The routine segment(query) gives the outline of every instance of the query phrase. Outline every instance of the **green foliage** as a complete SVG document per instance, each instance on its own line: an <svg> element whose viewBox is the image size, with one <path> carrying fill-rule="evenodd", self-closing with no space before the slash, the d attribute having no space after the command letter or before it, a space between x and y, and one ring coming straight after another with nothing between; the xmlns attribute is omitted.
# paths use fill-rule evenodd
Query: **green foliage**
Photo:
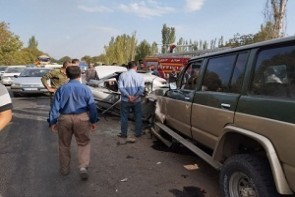
<svg viewBox="0 0 295 197"><path fill-rule="evenodd" d="M101 64L104 62L105 62L105 55L104 54L100 54L102 55L92 57L92 61L90 61L96 64L96 65Z"/></svg>
<svg viewBox="0 0 295 197"><path fill-rule="evenodd" d="M35 63L40 55L44 54L42 51L38 50L38 43L35 38L33 35L29 40L27 48L23 48L23 43L20 41L19 36L15 35L10 31L8 26L5 22L1 22L0 25L0 64L7 65L31 64Z"/></svg>
<svg viewBox="0 0 295 197"><path fill-rule="evenodd" d="M26 48L31 49L38 50L38 43L33 35L29 40L28 45L28 47Z"/></svg>
<svg viewBox="0 0 295 197"><path fill-rule="evenodd" d="M253 40L254 38L254 42L258 42L266 40L273 39L274 37L273 32L274 32L273 30L274 26L273 26L272 22L268 22L264 25L261 25L260 30L259 32L255 34Z"/></svg>
<svg viewBox="0 0 295 197"><path fill-rule="evenodd" d="M251 34L245 35L241 35L237 33L237 34L234 35L234 38L230 39L229 40L226 44L225 46L228 47L236 47L245 45L250 44L254 42L253 39L253 35Z"/></svg>
<svg viewBox="0 0 295 197"><path fill-rule="evenodd" d="M162 53L166 53L168 50L169 45L175 42L176 38L175 33L175 28L173 27L169 27L165 24L164 23L162 30L162 45L163 45L162 49Z"/></svg>
<svg viewBox="0 0 295 197"><path fill-rule="evenodd" d="M158 46L156 42L153 42L151 46L151 50L149 51L151 51L151 55L157 54L158 52Z"/></svg>
<svg viewBox="0 0 295 197"><path fill-rule="evenodd" d="M18 36L14 35L13 33L9 31L8 24L1 22L0 25L0 64L5 65L9 65L16 64L15 60L19 54L20 49L21 51L22 45L23 45Z"/></svg>
<svg viewBox="0 0 295 197"><path fill-rule="evenodd" d="M250 44L267 40L273 39L273 28L274 28L272 23L271 22L267 22L265 25L261 25L260 31L253 35L254 34L242 35L238 34L238 33L234 35L234 38L230 39L229 40L225 45L227 47L236 47Z"/></svg>
<svg viewBox="0 0 295 197"><path fill-rule="evenodd" d="M151 51L151 45L145 40L143 40L136 48L135 62L136 61L137 61L141 59L143 59L147 56L148 56L152 54Z"/></svg>
<svg viewBox="0 0 295 197"><path fill-rule="evenodd" d="M26 48L22 49L22 51L26 57L27 61L24 61L23 65L24 64L30 64L35 63L38 59L39 56L43 54L44 54L44 53L36 48Z"/></svg>
<svg viewBox="0 0 295 197"><path fill-rule="evenodd" d="M61 58L57 61L59 64L63 64L63 62L67 61L71 61L71 57L67 56L65 56Z"/></svg>
<svg viewBox="0 0 295 197"><path fill-rule="evenodd" d="M89 65L89 63L93 63L92 60L91 56L85 56L81 58L81 60L87 62Z"/></svg>
<svg viewBox="0 0 295 197"><path fill-rule="evenodd" d="M80 59L83 61L84 61L89 64L92 63L96 64L94 65L99 65L104 64L105 60L105 56L106 55L102 54L98 56L92 56L94 57L89 56L85 56Z"/></svg>
<svg viewBox="0 0 295 197"><path fill-rule="evenodd" d="M134 60L135 56L136 48L136 42L137 44L136 38L136 34L134 33L130 36L125 34L115 37L117 38L112 37L110 43L109 41L109 45L104 47L105 49L104 63L107 64L114 64L112 63L121 64L125 64L130 61Z"/></svg>

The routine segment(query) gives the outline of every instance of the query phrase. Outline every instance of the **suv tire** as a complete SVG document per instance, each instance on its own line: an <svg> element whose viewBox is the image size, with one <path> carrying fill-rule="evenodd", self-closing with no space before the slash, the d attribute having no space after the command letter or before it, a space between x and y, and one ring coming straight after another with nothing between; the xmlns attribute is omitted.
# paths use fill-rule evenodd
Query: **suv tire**
<svg viewBox="0 0 295 197"><path fill-rule="evenodd" d="M269 197L273 197L278 196L275 187L269 165L266 159L259 157L255 155L245 154L240 155L235 155L227 159L220 173L220 183L222 191L223 196L228 197L244 197L248 196Z"/></svg>

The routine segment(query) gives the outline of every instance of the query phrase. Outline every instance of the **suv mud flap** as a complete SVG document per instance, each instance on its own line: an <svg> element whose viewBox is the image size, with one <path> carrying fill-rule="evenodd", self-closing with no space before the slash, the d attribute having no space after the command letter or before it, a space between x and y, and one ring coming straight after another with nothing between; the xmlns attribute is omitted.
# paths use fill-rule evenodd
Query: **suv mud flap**
<svg viewBox="0 0 295 197"><path fill-rule="evenodd" d="M208 163L213 167L216 169L220 170L222 166L222 164L218 162L213 160L212 156L211 156L202 150L192 143L185 139L163 124L159 122L154 122L154 124L155 126L160 128L160 129L168 134L190 150ZM171 142L170 142L162 137L160 135L154 128L151 128L152 132L162 141L168 146L171 146Z"/></svg>

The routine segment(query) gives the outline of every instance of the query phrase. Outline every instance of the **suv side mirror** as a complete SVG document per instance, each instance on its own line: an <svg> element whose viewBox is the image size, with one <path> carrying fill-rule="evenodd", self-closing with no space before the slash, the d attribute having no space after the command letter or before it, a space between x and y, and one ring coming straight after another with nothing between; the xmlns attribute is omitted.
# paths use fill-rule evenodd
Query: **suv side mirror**
<svg viewBox="0 0 295 197"><path fill-rule="evenodd" d="M169 82L169 88L170 90L174 90L178 88L177 87L176 81L172 82Z"/></svg>

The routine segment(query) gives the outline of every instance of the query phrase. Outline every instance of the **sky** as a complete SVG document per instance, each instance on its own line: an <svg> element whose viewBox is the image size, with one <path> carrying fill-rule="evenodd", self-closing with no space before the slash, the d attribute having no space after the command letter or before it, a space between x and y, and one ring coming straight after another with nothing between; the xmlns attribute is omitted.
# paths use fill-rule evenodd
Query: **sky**
<svg viewBox="0 0 295 197"><path fill-rule="evenodd" d="M56 59L66 56L73 58L80 58L86 55L92 56L96 56L104 53L104 46L108 45L112 37L114 37L125 34L130 35L136 33L137 43L146 40L150 43L155 42L160 44L162 42L161 31L164 24L170 27L175 27L176 31L176 41L181 37L185 39L194 41L205 40L209 42L213 39L223 36L225 41L231 38L237 33L241 35L248 34L256 34L260 29L260 27L265 21L263 13L265 6L267 0L0 0L0 22L4 22L9 23L10 31L19 36L25 48L33 35L38 42L38 48L52 57ZM286 35L295 35L295 0L289 0L287 4L286 31Z"/></svg>

